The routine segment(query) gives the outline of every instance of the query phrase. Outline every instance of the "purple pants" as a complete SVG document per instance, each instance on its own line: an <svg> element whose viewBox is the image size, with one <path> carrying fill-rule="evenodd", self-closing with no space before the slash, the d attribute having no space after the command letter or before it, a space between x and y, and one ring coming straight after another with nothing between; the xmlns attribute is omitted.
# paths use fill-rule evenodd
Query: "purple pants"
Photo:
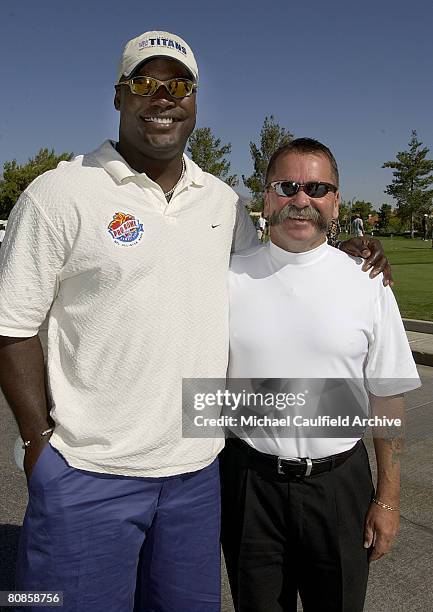
<svg viewBox="0 0 433 612"><path fill-rule="evenodd" d="M70 467L59 453L48 444L37 461L29 483L29 502L22 530L17 562L16 590L63 591L63 612L184 612L220 612L220 499L218 461L197 472L162 478L125 477L84 471ZM25 607L25 611L49 608Z"/></svg>

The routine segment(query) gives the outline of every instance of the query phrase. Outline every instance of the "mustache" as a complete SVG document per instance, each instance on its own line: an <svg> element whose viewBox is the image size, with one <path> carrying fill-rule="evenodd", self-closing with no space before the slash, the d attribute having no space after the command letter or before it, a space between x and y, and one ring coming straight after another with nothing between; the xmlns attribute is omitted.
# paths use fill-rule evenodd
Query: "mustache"
<svg viewBox="0 0 433 612"><path fill-rule="evenodd" d="M317 210L310 206L305 207L301 209L292 204L288 204L277 213L273 213L269 218L269 225L279 225L288 219L293 219L295 218L308 220L315 224L320 231L325 231L328 229L329 221Z"/></svg>

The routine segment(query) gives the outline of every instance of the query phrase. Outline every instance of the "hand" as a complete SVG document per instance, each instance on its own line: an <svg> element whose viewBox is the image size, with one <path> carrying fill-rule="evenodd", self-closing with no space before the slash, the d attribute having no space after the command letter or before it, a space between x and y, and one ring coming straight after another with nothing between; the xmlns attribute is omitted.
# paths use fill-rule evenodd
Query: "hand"
<svg viewBox="0 0 433 612"><path fill-rule="evenodd" d="M370 277L373 278L382 272L383 274L383 285L385 286L394 284L390 265L384 253L383 247L380 241L376 239L365 236L363 237L354 237L341 243L340 249L349 255L360 257L366 260L363 265L362 270L366 271L370 270Z"/></svg>
<svg viewBox="0 0 433 612"><path fill-rule="evenodd" d="M34 467L39 457L46 445L49 441L49 437L44 437L40 440L32 440L31 445L26 448L25 452L23 465L27 480L27 483L29 483Z"/></svg>
<svg viewBox="0 0 433 612"><path fill-rule="evenodd" d="M371 562L381 558L384 554L388 553L399 529L400 519L400 515L399 511L391 511L383 508L372 502L367 513L364 536L364 548L372 548L371 554L369 560Z"/></svg>

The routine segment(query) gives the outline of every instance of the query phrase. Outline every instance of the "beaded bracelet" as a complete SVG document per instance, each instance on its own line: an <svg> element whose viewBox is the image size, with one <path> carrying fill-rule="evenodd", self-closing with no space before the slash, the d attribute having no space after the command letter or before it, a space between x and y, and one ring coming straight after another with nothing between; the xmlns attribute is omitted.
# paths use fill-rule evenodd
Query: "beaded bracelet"
<svg viewBox="0 0 433 612"><path fill-rule="evenodd" d="M380 507L390 511L399 511L399 509L398 507L394 507L382 502L374 497L372 500L372 501Z"/></svg>

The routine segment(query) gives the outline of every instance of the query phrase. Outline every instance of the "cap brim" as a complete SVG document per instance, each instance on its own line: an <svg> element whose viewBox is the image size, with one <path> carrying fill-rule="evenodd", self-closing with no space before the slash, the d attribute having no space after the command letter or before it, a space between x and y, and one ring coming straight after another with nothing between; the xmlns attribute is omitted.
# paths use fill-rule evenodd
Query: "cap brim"
<svg viewBox="0 0 433 612"><path fill-rule="evenodd" d="M177 62L183 66L188 72L195 82L197 78L192 71L190 67L189 67L183 62L179 59L175 58L170 55L158 54L144 59L135 66L131 72L127 75L120 75L119 80L122 78L132 78L143 65L155 59L169 59Z"/></svg>

